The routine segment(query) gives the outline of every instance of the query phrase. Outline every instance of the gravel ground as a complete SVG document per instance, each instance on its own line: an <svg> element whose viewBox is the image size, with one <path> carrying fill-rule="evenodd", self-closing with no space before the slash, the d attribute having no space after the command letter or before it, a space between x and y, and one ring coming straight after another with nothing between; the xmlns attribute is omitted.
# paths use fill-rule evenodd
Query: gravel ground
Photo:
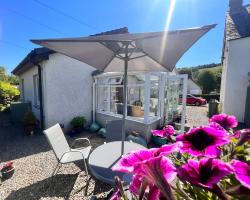
<svg viewBox="0 0 250 200"><path fill-rule="evenodd" d="M208 106L207 105L205 106L187 106L186 109L186 113L187 125L191 127L195 126L199 126L208 124L208 119L207 114L208 110Z"/></svg>
<svg viewBox="0 0 250 200"><path fill-rule="evenodd" d="M45 137L39 133L33 136L28 136L23 133L22 127L9 124L7 118L1 114L0 119L0 167L8 160L14 160L15 172L13 177L0 183L0 200L6 199L11 200L24 200L57 199L55 200L64 199L79 199L83 200L92 198L90 197L94 195L103 200L112 188L106 184L94 179L91 177L88 181L84 170L83 163L81 162L63 165L55 176L51 179L51 174L57 163L56 159L52 151L49 147ZM103 138L86 132L84 132L78 136L81 137L88 137L95 148L104 142Z"/></svg>

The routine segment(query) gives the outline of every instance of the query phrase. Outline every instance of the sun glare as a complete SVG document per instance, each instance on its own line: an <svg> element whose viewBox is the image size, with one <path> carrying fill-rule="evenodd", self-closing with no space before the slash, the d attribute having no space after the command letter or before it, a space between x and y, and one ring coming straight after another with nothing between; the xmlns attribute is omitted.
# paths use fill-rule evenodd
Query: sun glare
<svg viewBox="0 0 250 200"><path fill-rule="evenodd" d="M159 58L163 59L164 53L165 51L165 47L167 42L167 32L169 29L169 27L171 23L174 11L175 10L176 0L170 0L170 4L168 12L166 19L165 25L164 27L164 31L166 31L164 35L162 40L161 55L160 55L161 57Z"/></svg>

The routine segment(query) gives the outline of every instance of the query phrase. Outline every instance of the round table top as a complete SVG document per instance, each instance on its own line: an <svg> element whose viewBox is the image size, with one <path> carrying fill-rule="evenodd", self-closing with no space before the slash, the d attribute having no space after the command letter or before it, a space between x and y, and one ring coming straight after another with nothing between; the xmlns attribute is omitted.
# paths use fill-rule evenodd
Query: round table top
<svg viewBox="0 0 250 200"><path fill-rule="evenodd" d="M121 156L121 141L116 141L114 142L106 143L98 147L90 154L88 164L89 162L89 167L92 174L98 179L109 184L114 185L114 176L118 176L123 180L125 184L128 184L132 179L132 174L127 174L120 172L116 172L112 171L112 167L120 160ZM145 147L139 144L131 142L125 141L124 144L124 154L126 154L132 151L142 149L146 149Z"/></svg>

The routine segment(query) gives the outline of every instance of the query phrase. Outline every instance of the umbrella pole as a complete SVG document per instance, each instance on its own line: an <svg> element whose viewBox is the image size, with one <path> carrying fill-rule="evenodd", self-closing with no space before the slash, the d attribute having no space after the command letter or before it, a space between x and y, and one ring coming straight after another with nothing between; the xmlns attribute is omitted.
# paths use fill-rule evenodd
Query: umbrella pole
<svg viewBox="0 0 250 200"><path fill-rule="evenodd" d="M126 124L127 108L127 79L128 63L128 45L130 44L126 44L126 45L125 49L126 47L124 62L124 72L123 89L123 110L122 127L122 140L121 151L121 155L125 154L124 153L124 144L126 133Z"/></svg>

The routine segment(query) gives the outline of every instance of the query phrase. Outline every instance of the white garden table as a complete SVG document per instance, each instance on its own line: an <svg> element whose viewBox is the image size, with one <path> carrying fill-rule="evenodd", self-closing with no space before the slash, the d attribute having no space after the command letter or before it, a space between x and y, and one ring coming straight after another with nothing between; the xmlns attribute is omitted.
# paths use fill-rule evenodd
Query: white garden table
<svg viewBox="0 0 250 200"><path fill-rule="evenodd" d="M132 179L132 174L127 174L125 173L112 171L112 167L120 160L121 156L121 141L116 141L114 142L106 143L98 147L90 154L89 159L89 164L90 172L91 172L93 176L102 181L109 184L114 185L114 178L115 176L119 176L124 182L124 184L129 184ZM132 151L142 149L146 149L145 147L139 144L131 142L125 141L124 150L124 154L126 154Z"/></svg>

